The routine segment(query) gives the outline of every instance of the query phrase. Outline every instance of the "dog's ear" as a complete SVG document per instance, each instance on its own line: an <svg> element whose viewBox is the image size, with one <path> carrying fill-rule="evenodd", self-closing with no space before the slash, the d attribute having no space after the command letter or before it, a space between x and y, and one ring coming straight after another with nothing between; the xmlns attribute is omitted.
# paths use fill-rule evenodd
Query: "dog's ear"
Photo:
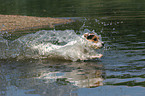
<svg viewBox="0 0 145 96"><path fill-rule="evenodd" d="M86 33L85 32L84 36L86 39L89 34L87 33Z"/></svg>

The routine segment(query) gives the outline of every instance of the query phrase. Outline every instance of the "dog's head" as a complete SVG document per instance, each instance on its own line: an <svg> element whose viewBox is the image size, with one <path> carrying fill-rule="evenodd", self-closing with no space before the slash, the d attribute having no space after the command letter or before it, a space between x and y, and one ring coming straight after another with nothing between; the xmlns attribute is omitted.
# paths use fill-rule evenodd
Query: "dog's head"
<svg viewBox="0 0 145 96"><path fill-rule="evenodd" d="M104 46L104 43L101 41L99 36L93 33L86 33L83 35L83 39L84 37L88 42L89 40L89 46L90 46L96 49L100 48Z"/></svg>

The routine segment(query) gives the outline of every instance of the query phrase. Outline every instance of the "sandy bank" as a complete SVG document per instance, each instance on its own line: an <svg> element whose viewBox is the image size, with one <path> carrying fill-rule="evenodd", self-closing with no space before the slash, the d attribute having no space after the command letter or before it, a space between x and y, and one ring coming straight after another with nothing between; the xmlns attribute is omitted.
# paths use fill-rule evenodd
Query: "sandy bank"
<svg viewBox="0 0 145 96"><path fill-rule="evenodd" d="M8 31L8 32L21 30L25 30L34 29L41 28L50 27L50 28L54 27L55 24L65 24L71 22L72 22L72 20L64 19L53 18L47 17L39 17L27 16L11 15L0 15L0 31Z"/></svg>

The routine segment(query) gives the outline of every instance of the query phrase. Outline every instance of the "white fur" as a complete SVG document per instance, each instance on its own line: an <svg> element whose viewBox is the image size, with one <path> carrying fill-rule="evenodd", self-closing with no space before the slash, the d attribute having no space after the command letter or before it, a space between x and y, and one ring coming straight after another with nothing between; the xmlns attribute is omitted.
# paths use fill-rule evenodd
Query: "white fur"
<svg viewBox="0 0 145 96"><path fill-rule="evenodd" d="M104 55L96 53L96 51L95 50L101 47L102 47L102 41L100 40L96 43L94 43L90 41L86 40L83 36L81 37L80 37L73 41L69 42L65 45L56 45L49 43L44 45L42 44L35 46L33 46L34 49L38 49L39 50L39 54L45 56L47 56L49 58L63 58L67 60L77 61L78 60L86 60L91 59L100 58Z"/></svg>

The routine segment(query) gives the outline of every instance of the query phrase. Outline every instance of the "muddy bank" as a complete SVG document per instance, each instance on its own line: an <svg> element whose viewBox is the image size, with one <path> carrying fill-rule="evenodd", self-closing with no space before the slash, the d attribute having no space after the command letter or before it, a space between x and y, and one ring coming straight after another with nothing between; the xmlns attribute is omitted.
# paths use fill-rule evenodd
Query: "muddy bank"
<svg viewBox="0 0 145 96"><path fill-rule="evenodd" d="M53 28L55 24L65 24L71 22L72 22L72 20L64 19L53 18L47 17L39 17L27 16L11 15L0 15L0 31L5 31L12 32L22 30L36 29L40 28L44 28L48 27Z"/></svg>

